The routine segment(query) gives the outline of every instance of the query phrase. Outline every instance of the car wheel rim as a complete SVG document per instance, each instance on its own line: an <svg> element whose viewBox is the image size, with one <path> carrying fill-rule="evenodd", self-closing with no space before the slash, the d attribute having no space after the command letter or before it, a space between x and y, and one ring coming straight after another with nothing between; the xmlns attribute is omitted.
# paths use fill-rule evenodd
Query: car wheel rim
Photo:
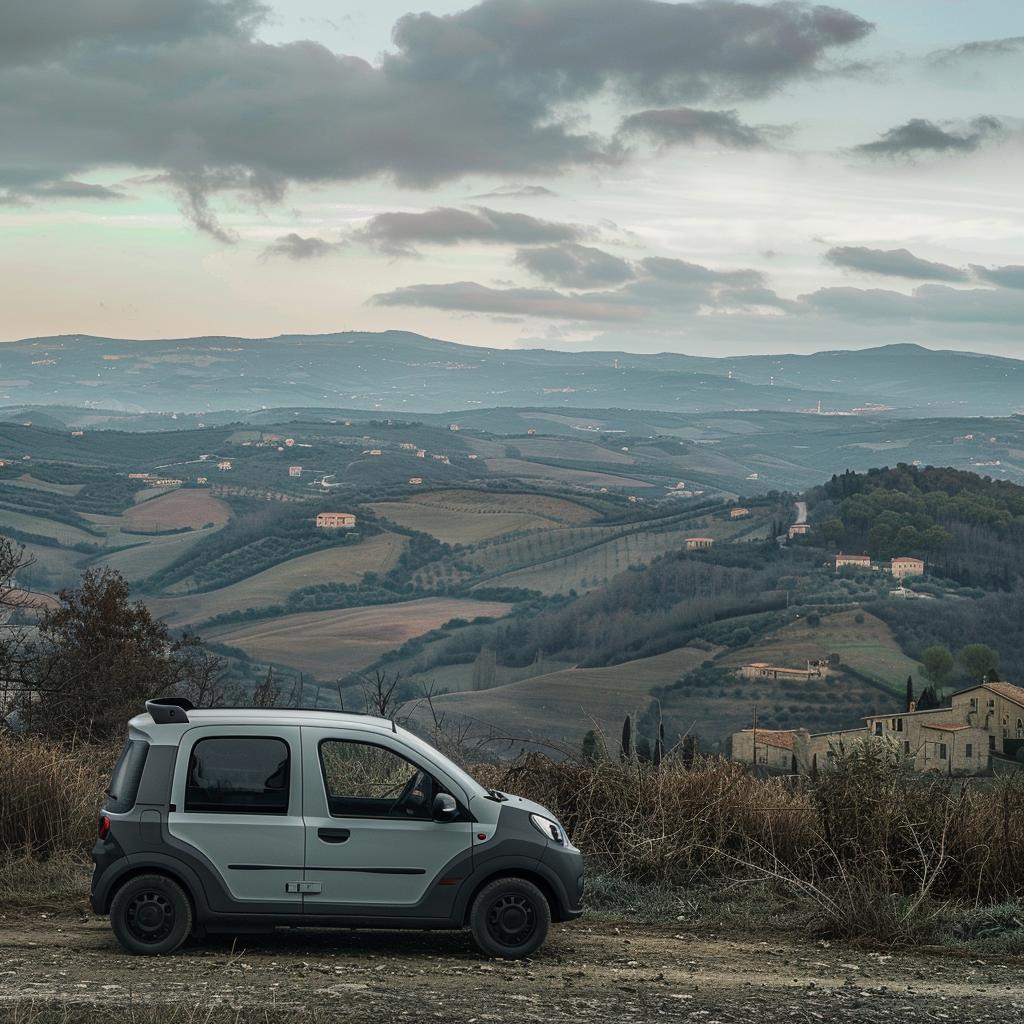
<svg viewBox="0 0 1024 1024"><path fill-rule="evenodd" d="M148 944L158 943L167 937L173 929L176 917L174 907L170 900L160 892L152 891L144 891L134 896L128 906L126 914L126 920L129 932L139 941Z"/></svg>
<svg viewBox="0 0 1024 1024"><path fill-rule="evenodd" d="M487 924L489 935L501 945L510 947L522 945L531 938L537 928L537 916L532 902L525 896L515 893L508 893L497 898L488 909Z"/></svg>

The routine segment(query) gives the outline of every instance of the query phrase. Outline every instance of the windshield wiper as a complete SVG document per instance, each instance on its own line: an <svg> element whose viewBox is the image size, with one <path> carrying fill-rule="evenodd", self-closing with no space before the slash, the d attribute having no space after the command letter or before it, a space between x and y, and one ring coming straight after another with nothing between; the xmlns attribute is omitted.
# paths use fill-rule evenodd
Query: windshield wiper
<svg viewBox="0 0 1024 1024"><path fill-rule="evenodd" d="M505 794L493 789L488 789L487 794L488 798L497 802L505 802L509 799Z"/></svg>

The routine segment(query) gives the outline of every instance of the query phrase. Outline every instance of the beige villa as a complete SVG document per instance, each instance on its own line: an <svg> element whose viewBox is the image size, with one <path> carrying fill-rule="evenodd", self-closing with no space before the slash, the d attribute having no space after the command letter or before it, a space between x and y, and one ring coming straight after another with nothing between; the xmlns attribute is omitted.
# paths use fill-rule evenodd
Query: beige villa
<svg viewBox="0 0 1024 1024"><path fill-rule="evenodd" d="M732 735L732 759L746 763L763 765L776 770L804 773L825 769L840 755L865 742L883 742L891 745L915 771L965 776L983 774L992 769L994 760L1013 758L1024 739L1024 688L1008 682L987 682L971 686L952 694L951 706L920 711L916 709L866 716L862 727L810 735L806 730L760 730L746 729Z"/></svg>

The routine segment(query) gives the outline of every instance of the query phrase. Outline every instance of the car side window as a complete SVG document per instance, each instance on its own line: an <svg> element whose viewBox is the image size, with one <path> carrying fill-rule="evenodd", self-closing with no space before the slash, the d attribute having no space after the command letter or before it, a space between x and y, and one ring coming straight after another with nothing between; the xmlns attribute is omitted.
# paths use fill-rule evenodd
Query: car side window
<svg viewBox="0 0 1024 1024"><path fill-rule="evenodd" d="M338 739L324 739L319 746L320 760L329 811L335 817L403 817L421 819L430 819L432 801L439 789L434 779L426 772L399 754L385 747L363 742Z"/></svg>
<svg viewBox="0 0 1024 1024"><path fill-rule="evenodd" d="M284 740L272 737L230 737L201 738L192 749L189 762L185 799L185 811L211 813L287 814L289 798L290 760L289 746Z"/></svg>

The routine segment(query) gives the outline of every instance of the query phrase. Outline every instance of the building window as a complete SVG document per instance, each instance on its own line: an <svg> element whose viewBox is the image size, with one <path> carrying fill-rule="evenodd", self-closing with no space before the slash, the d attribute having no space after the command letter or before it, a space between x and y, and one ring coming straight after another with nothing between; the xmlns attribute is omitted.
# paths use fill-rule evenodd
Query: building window
<svg viewBox="0 0 1024 1024"><path fill-rule="evenodd" d="M939 759L943 760L947 760L947 745L944 743L939 743Z"/></svg>
<svg viewBox="0 0 1024 1024"><path fill-rule="evenodd" d="M977 711L978 705L978 700L975 696L970 699L970 711Z"/></svg>
<svg viewBox="0 0 1024 1024"><path fill-rule="evenodd" d="M883 732L883 724L881 720L874 722L874 734L877 736L881 736Z"/></svg>
<svg viewBox="0 0 1024 1024"><path fill-rule="evenodd" d="M268 737L219 737L199 740L192 749L188 771L185 800L185 812L264 814L287 814L289 797L289 747L282 739Z"/></svg>
<svg viewBox="0 0 1024 1024"><path fill-rule="evenodd" d="M994 735L990 735L988 738L989 751L994 751L996 748L996 738Z"/></svg>
<svg viewBox="0 0 1024 1024"><path fill-rule="evenodd" d="M965 754L966 758L971 759L973 756L973 744L967 743L965 746Z"/></svg>
<svg viewBox="0 0 1024 1024"><path fill-rule="evenodd" d="M1024 738L1024 720L1018 717L1016 729L1017 734L1017 738Z"/></svg>
<svg viewBox="0 0 1024 1024"><path fill-rule="evenodd" d="M909 756L911 752L911 745L909 741L904 741L904 754Z"/></svg>
<svg viewBox="0 0 1024 1024"><path fill-rule="evenodd" d="M903 719L899 717L896 721L896 732L903 732Z"/></svg>
<svg viewBox="0 0 1024 1024"><path fill-rule="evenodd" d="M995 703L994 699L989 699L987 703L987 707L990 709L994 709L995 705Z"/></svg>

